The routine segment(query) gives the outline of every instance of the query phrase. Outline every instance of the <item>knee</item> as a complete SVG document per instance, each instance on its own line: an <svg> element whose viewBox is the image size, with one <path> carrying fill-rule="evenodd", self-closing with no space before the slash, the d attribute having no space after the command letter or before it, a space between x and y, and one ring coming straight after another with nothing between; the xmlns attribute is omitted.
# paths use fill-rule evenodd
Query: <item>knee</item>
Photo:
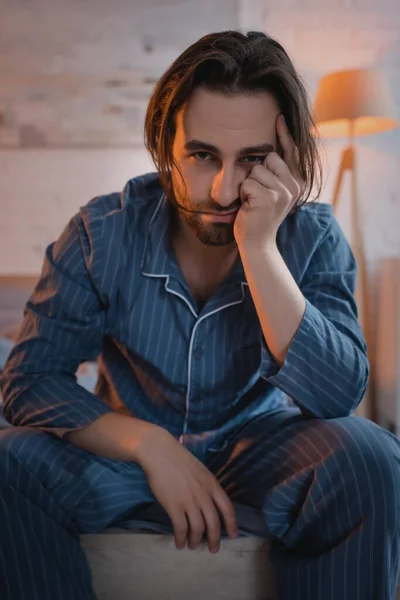
<svg viewBox="0 0 400 600"><path fill-rule="evenodd" d="M384 515L390 523L400 523L400 441L390 433L371 421L360 417L353 416L335 420L331 422L339 442L335 450L335 455L342 473L344 481L350 481L363 507L370 513L372 508L374 515Z"/></svg>

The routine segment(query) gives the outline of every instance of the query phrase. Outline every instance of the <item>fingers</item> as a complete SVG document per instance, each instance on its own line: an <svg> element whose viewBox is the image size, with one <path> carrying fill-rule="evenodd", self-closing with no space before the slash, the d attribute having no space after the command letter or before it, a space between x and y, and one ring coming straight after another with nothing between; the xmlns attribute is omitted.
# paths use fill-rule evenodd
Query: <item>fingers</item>
<svg viewBox="0 0 400 600"><path fill-rule="evenodd" d="M284 160L291 170L296 164L296 148L295 143L290 133L285 119L283 114L281 113L278 117L276 121L276 129L280 144L283 151L283 156Z"/></svg>
<svg viewBox="0 0 400 600"><path fill-rule="evenodd" d="M189 549L195 549L201 541L205 530L207 535L209 551L215 553L219 551L221 538L221 527L219 511L223 519L228 535L232 538L237 537L237 525L235 513L232 503L225 492L217 482L211 496L205 495L201 498L198 498L198 505L191 507L187 514L189 525Z"/></svg>
<svg viewBox="0 0 400 600"><path fill-rule="evenodd" d="M263 171L271 171L277 178L290 192L293 198L297 199L300 194L301 190L300 182L294 175L287 164L281 158L277 153L271 151L267 156L264 162L265 167ZM260 167L262 166L258 165L256 166ZM300 181L301 179L300 175L299 173Z"/></svg>
<svg viewBox="0 0 400 600"><path fill-rule="evenodd" d="M220 547L221 533L221 527L219 515L215 504L212 497L208 493L196 498L196 504L193 503L186 512L189 525L189 549L195 549L201 541L205 531L207 532L208 545L210 552L218 552Z"/></svg>
<svg viewBox="0 0 400 600"><path fill-rule="evenodd" d="M208 545L210 552L214 553L219 551L220 546L221 534L221 528L220 519L215 505L213 501L210 497L204 499L202 506L202 512L203 516L206 526L207 533Z"/></svg>
<svg viewBox="0 0 400 600"><path fill-rule="evenodd" d="M205 525L201 510L194 502L189 508L186 513L189 526L189 532L188 547L192 550L196 548L201 541L205 530Z"/></svg>
<svg viewBox="0 0 400 600"><path fill-rule="evenodd" d="M240 190L240 198L243 204L242 210L247 207L251 208L261 203L262 205L265 201L265 197L266 187L269 191L269 198L276 202L278 201L280 194L287 195L289 200L290 193L283 185L281 182L277 181L274 187L262 183L252 178L248 178L242 182ZM275 176L271 172L271 175Z"/></svg>
<svg viewBox="0 0 400 600"><path fill-rule="evenodd" d="M174 532L175 544L178 549L184 549L188 540L188 547L192 550L196 548L202 540L204 533L206 532L210 552L215 553L219 551L221 538L221 524L219 515L219 511L223 519L226 530L231 538L237 537L237 526L235 513L232 503L218 483L211 497L206 495L195 503L194 501L186 510L182 508L170 516Z"/></svg>
<svg viewBox="0 0 400 600"><path fill-rule="evenodd" d="M285 194L285 190L289 191L292 198L298 198L300 191L299 185L292 175L286 163L281 159L277 153L271 151L266 158L263 165L258 165L253 168L248 177L248 179L256 181L262 184L263 186L281 193Z"/></svg>
<svg viewBox="0 0 400 600"><path fill-rule="evenodd" d="M297 151L295 143L291 135L283 114L280 114L276 121L276 128L278 139L283 151L283 158L293 176L300 188L300 192L303 192L304 184L299 168L297 158Z"/></svg>
<svg viewBox="0 0 400 600"><path fill-rule="evenodd" d="M281 114L276 121L276 125L278 140L283 152L283 158L276 152L269 152L265 159L263 165L257 165L252 168L248 176L242 183L240 191L240 196L243 203L247 200L251 203L252 197L257 198L259 185L258 184L278 193L283 199L288 193L292 202L296 202L304 190L304 182L301 176L296 155L296 147L293 139L290 133L283 115Z"/></svg>
<svg viewBox="0 0 400 600"><path fill-rule="evenodd" d="M222 516L225 526L227 532L230 537L233 538L237 537L238 533L238 529L236 517L233 505L231 501L226 493L220 485L218 484L213 494L213 500L218 509Z"/></svg>
<svg viewBox="0 0 400 600"><path fill-rule="evenodd" d="M276 191L284 193L285 189L289 191L292 198L296 199L300 196L301 187L299 182L293 175L288 166L280 156L275 152L270 152L265 159L263 165L257 165L253 167L247 178L249 180L253 180L262 184L263 186Z"/></svg>
<svg viewBox="0 0 400 600"><path fill-rule="evenodd" d="M267 157L264 162L264 165L258 165L253 167L248 176L247 179L256 181L260 183L266 187L273 189L279 189L283 182L280 181L278 174L268 167L267 162Z"/></svg>
<svg viewBox="0 0 400 600"><path fill-rule="evenodd" d="M183 549L186 545L188 530L188 524L185 512L182 510L177 510L173 513L169 514L173 528L174 534L175 544L177 549Z"/></svg>

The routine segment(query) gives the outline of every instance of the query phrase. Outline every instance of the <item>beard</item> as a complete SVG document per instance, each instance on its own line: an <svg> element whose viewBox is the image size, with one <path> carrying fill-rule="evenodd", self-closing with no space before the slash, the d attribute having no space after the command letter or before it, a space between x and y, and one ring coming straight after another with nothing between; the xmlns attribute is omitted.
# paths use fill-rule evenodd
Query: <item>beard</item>
<svg viewBox="0 0 400 600"><path fill-rule="evenodd" d="M233 229L234 229L234 223L222 223L218 222L214 223L204 223L201 218L201 215L197 213L188 213L185 211L180 210L181 217L183 218L202 243L209 246L221 246L231 244L235 241Z"/></svg>
<svg viewBox="0 0 400 600"><path fill-rule="evenodd" d="M237 210L242 206L239 198L230 207L222 209L220 205L214 202L210 201L195 205L192 204L188 198L180 197L178 193L173 193L171 199L171 203L175 210L195 234L198 239L204 244L208 246L222 246L231 244L235 242L234 231L234 222L230 223L216 222L212 223L203 221L201 217L202 213L209 214L225 214L232 211Z"/></svg>

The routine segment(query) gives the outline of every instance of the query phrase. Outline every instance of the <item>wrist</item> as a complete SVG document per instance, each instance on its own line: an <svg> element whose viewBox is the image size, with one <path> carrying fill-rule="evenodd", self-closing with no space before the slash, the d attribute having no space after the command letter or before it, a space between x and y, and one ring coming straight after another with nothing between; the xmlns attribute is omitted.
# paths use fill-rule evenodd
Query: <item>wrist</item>
<svg viewBox="0 0 400 600"><path fill-rule="evenodd" d="M134 457L133 460L143 468L144 472L151 461L155 451L158 451L164 440L168 438L175 439L167 430L157 425L145 421L141 421L138 433L135 437L135 441L133 453Z"/></svg>
<svg viewBox="0 0 400 600"><path fill-rule="evenodd" d="M246 242L245 244L242 244L239 250L242 260L251 262L266 258L269 259L275 260L277 256L281 256L276 242L276 238L268 240L263 240L259 242L253 241Z"/></svg>

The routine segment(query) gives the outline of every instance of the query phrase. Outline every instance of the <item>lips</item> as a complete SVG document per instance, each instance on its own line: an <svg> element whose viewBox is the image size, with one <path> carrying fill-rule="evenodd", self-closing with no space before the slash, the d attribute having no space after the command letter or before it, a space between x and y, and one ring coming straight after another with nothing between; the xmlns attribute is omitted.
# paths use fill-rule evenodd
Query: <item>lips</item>
<svg viewBox="0 0 400 600"><path fill-rule="evenodd" d="M236 217L237 213L237 210L236 212L224 214L225 215L217 214L212 214L204 215L202 216L208 220L216 222L225 222L229 223L234 221Z"/></svg>
<svg viewBox="0 0 400 600"><path fill-rule="evenodd" d="M234 211L234 212L219 214L215 213L211 214L203 214L203 218L207 220L208 221L219 222L223 222L230 223L234 221L236 217L238 211Z"/></svg>

